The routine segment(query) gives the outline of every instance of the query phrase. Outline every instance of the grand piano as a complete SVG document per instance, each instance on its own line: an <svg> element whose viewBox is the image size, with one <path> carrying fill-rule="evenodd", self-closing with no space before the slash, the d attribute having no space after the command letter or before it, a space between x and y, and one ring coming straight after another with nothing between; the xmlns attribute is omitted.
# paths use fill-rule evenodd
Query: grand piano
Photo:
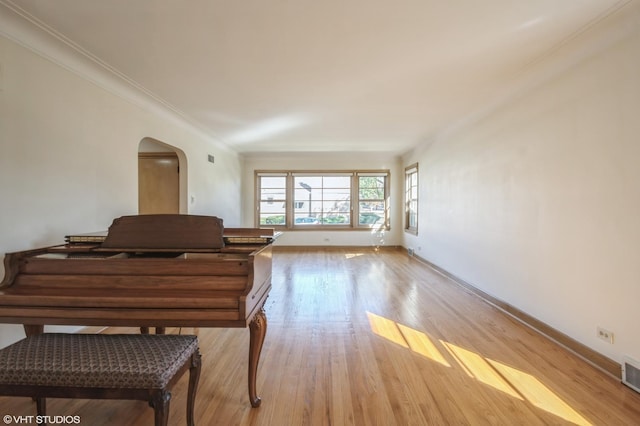
<svg viewBox="0 0 640 426"><path fill-rule="evenodd" d="M273 229L243 228L224 228L221 218L211 216L163 215L124 216L114 220L106 235L68 235L65 244L7 254L4 259L5 276L0 285L0 323L23 324L27 335L42 333L45 325L120 326L140 327L144 332L152 328L162 331L166 327L248 327L250 331L248 374L248 389L251 406L258 407L261 401L256 392L256 378L259 359L266 332L267 322L264 305L271 287L272 243L277 236Z"/></svg>

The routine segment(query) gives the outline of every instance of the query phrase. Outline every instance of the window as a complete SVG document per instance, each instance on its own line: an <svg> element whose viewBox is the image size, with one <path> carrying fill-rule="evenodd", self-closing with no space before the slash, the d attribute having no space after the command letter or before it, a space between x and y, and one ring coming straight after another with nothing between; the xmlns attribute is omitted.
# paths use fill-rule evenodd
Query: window
<svg viewBox="0 0 640 426"><path fill-rule="evenodd" d="M303 207L294 209L294 225L334 225L341 226L350 225L351 221L351 174L324 175L309 175L294 173L293 177L294 199L294 205Z"/></svg>
<svg viewBox="0 0 640 426"><path fill-rule="evenodd" d="M366 229L383 226L388 228L389 171L339 171L315 172L293 171L257 171L256 176L256 194L257 199L256 222L259 226L270 226L286 229Z"/></svg>
<svg viewBox="0 0 640 426"><path fill-rule="evenodd" d="M405 169L405 231L417 234L418 230L418 163L410 166Z"/></svg>
<svg viewBox="0 0 640 426"><path fill-rule="evenodd" d="M358 226L374 225L378 226L382 225L387 226L387 188L388 174L360 173L358 176Z"/></svg>
<svg viewBox="0 0 640 426"><path fill-rule="evenodd" d="M259 217L258 222L260 226L267 225L285 225L286 215L286 174L266 174L259 177Z"/></svg>

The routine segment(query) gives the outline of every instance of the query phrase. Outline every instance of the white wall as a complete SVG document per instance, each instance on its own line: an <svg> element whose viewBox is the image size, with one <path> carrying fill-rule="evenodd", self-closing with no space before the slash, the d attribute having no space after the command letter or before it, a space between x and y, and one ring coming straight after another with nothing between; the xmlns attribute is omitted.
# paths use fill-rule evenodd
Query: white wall
<svg viewBox="0 0 640 426"><path fill-rule="evenodd" d="M374 246L383 245L387 246L400 245L402 236L402 213L400 209L402 201L398 199L398 194L402 194L402 188L405 170L400 168L400 159L395 156L373 153L316 153L294 154L266 154L244 154L242 199L243 211L243 226L251 227L255 226L254 221L255 196L254 185L254 171L259 170L379 170L385 169L390 171L391 194L390 205L390 230L386 231L381 235L371 231L327 231L321 230L299 231L287 231L276 241L276 245L303 246L329 246L333 245L342 246Z"/></svg>
<svg viewBox="0 0 640 426"><path fill-rule="evenodd" d="M640 361L640 308L640 132L640 15L636 4L571 41L537 67L548 79L492 113L437 138L404 158L404 166L419 161L420 185L419 236L405 235L404 245L416 249L417 254L488 293L519 308L597 351L619 362L625 354ZM598 325L614 332L615 344L607 344L595 336ZM576 59L572 64L565 60L570 56Z"/></svg>
<svg viewBox="0 0 640 426"><path fill-rule="evenodd" d="M159 115L154 108L135 103L92 82L7 38L0 37L0 216L0 254L60 243L66 234L105 230L116 216L137 214L137 154L140 141L147 137L175 146L184 153L186 158L182 173L187 173L187 194L181 194L188 201L188 213L216 215L224 219L227 226L240 226L240 161L238 156L206 138L192 126ZM1 325L0 330L0 347L23 336L21 327ZM216 156L215 165L207 161L208 153ZM0 276L4 276L4 268L0 265Z"/></svg>

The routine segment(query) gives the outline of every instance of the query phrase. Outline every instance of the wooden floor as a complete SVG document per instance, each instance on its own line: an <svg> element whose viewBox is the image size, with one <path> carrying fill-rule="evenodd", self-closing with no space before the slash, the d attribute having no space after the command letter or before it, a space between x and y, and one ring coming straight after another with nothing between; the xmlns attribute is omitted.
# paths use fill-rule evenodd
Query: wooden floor
<svg viewBox="0 0 640 426"><path fill-rule="evenodd" d="M277 252L274 256L273 289L266 305L268 328L258 375L258 391L264 401L259 408L251 409L247 393L248 329L197 329L204 365L196 403L196 424L200 425L571 425L640 425L640 395L527 328L400 251L381 251L350 249L313 249ZM68 400L48 400L49 415L79 416L82 425L153 425L153 411L145 402ZM172 391L170 425L185 425L186 375ZM0 398L0 414L15 416L35 415L35 405L27 398Z"/></svg>

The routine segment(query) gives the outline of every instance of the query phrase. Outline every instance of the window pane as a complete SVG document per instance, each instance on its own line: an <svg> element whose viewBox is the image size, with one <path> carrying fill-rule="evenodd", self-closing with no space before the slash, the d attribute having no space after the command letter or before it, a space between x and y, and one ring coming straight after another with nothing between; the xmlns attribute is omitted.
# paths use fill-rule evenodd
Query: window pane
<svg viewBox="0 0 640 426"><path fill-rule="evenodd" d="M416 227L417 223L417 200L416 202L415 200L410 202L409 211L409 226L412 227Z"/></svg>
<svg viewBox="0 0 640 426"><path fill-rule="evenodd" d="M380 188L364 188L363 190L362 186L359 191L359 197L361 200L364 199L370 199L374 200L379 199L384 199L384 187Z"/></svg>
<svg viewBox="0 0 640 426"><path fill-rule="evenodd" d="M285 225L285 215L260 214L260 225Z"/></svg>
<svg viewBox="0 0 640 426"><path fill-rule="evenodd" d="M326 213L321 217L321 223L327 225L348 225L350 222L348 213L332 212Z"/></svg>
<svg viewBox="0 0 640 426"><path fill-rule="evenodd" d="M358 182L359 185L358 190L359 201L358 208L358 225L363 226L370 226L384 224L386 221L385 200L386 202L386 182L387 176L360 176Z"/></svg>
<svg viewBox="0 0 640 426"><path fill-rule="evenodd" d="M384 189L386 176L360 176L359 179L359 185L360 189Z"/></svg>
<svg viewBox="0 0 640 426"><path fill-rule="evenodd" d="M323 182L322 183L324 188L350 188L351 176L326 176L322 178Z"/></svg>
<svg viewBox="0 0 640 426"><path fill-rule="evenodd" d="M260 212L263 214L269 213L270 214L285 214L285 202L272 202L266 201L268 202L260 202Z"/></svg>
<svg viewBox="0 0 640 426"><path fill-rule="evenodd" d="M295 176L294 181L294 224L302 226L309 225L338 225L350 223L350 190L351 176L323 176Z"/></svg>
<svg viewBox="0 0 640 426"><path fill-rule="evenodd" d="M322 199L327 200L349 200L350 196L350 188L345 188L343 189L324 189L322 193Z"/></svg>
<svg viewBox="0 0 640 426"><path fill-rule="evenodd" d="M317 225L319 222L318 218L310 215L304 214L300 214L296 213L294 216L294 221L296 225Z"/></svg>
<svg viewBox="0 0 640 426"><path fill-rule="evenodd" d="M259 198L259 211L258 213L259 225L286 225L286 176L259 176L260 193Z"/></svg>
<svg viewBox="0 0 640 426"><path fill-rule="evenodd" d="M269 200L273 201L274 200L285 200L286 196L286 193L284 189L268 189L262 188L261 191L261 200L269 201Z"/></svg>
<svg viewBox="0 0 640 426"><path fill-rule="evenodd" d="M368 202L359 202L359 225L365 225L384 224L384 214L385 214L383 202L374 203Z"/></svg>
<svg viewBox="0 0 640 426"><path fill-rule="evenodd" d="M418 215L417 211L418 205L418 170L417 165L409 169L406 169L405 174L405 210L406 208L405 217L405 229L406 229L412 232L417 232L418 220Z"/></svg>
<svg viewBox="0 0 640 426"><path fill-rule="evenodd" d="M283 177L272 177L262 176L260 177L261 183L261 188L284 188L286 184L286 177L282 176Z"/></svg>

